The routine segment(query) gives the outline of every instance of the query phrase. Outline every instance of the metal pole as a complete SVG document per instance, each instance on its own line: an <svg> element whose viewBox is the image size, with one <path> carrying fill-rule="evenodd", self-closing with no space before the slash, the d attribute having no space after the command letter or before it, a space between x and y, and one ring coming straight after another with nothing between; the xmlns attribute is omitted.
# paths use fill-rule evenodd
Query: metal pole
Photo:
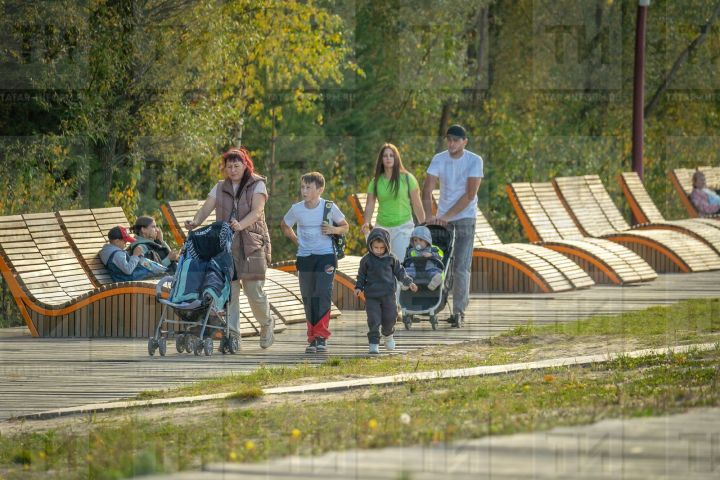
<svg viewBox="0 0 720 480"><path fill-rule="evenodd" d="M647 9L651 0L639 0L637 11L635 57L634 80L633 115L632 154L632 168L639 176L642 182L643 178L643 141L644 119L644 76L646 21Z"/></svg>

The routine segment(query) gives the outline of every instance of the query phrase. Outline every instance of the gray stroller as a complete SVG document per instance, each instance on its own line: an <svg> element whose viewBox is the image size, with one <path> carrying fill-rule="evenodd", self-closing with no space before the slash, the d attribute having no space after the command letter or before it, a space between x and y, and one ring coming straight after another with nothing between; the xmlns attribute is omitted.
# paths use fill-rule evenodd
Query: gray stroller
<svg viewBox="0 0 720 480"><path fill-rule="evenodd" d="M421 316L427 316L433 330L437 330L439 312L444 309L453 283L452 272L453 253L455 237L454 232L438 225L427 225L432 237L432 244L438 246L444 253L443 259L438 266L442 269L442 282L438 288L432 291L427 288L430 278L419 274L414 280L418 288L417 292L401 290L399 298L403 323L406 330L411 329L413 322L421 321ZM437 260L420 257L413 257L407 254L402 266L407 267L413 262L416 272L424 272L426 262ZM460 324L453 324L454 327L460 327ZM408 252L413 247L409 246Z"/></svg>

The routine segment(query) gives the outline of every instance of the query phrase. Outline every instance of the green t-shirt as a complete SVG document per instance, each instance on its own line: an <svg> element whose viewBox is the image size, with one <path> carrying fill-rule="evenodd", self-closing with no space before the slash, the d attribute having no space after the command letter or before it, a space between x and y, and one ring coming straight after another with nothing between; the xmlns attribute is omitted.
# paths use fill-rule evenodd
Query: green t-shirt
<svg viewBox="0 0 720 480"><path fill-rule="evenodd" d="M398 190L396 194L391 188L391 183L383 174L379 178L377 192L377 201L378 207L377 223L386 227L396 227L408 222L412 219L412 207L408 190L408 179L410 186L410 191L414 190L418 188L418 183L412 174L401 174L399 180ZM374 194L374 178L368 185L367 194Z"/></svg>

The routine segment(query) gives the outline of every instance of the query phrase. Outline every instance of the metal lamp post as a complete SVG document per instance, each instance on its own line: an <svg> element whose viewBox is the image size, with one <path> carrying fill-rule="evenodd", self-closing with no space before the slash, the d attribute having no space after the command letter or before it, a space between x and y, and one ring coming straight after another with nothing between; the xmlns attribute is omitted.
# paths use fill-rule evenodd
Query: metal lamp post
<svg viewBox="0 0 720 480"><path fill-rule="evenodd" d="M633 110L632 161L632 168L639 176L642 182L643 176L643 142L644 120L644 77L646 22L647 10L651 0L639 0L637 11L635 55L634 80Z"/></svg>

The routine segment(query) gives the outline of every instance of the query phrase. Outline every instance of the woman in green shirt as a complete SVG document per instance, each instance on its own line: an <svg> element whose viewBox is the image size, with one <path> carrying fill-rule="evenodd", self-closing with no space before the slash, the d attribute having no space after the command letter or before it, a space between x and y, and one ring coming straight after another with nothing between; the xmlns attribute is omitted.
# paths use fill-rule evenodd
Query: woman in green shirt
<svg viewBox="0 0 720 480"><path fill-rule="evenodd" d="M374 175L368 186L366 207L364 215L364 223L361 228L362 232L367 235L373 226L371 222L377 201L378 205L377 226L384 228L390 232L390 252L402 261L409 243L412 231L414 227L413 211L418 223L425 223L425 214L422 204L418 182L403 166L400 154L396 146L387 142L381 147L376 163Z"/></svg>

